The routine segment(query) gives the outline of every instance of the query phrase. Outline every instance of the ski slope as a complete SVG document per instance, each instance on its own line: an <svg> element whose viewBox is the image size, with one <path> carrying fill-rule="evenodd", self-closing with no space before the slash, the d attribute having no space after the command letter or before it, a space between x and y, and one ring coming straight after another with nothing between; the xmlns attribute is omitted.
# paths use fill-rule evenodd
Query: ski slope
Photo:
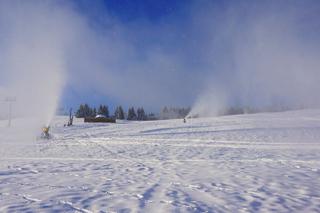
<svg viewBox="0 0 320 213"><path fill-rule="evenodd" d="M17 142L11 141L10 136L14 132L5 127L5 122L0 122L0 212L174 212L320 212L320 110L303 110L286 112L190 119L185 123L180 120L134 122L120 122L116 124L85 124L80 120L76 120L73 127L63 127L67 117L56 117L52 124L53 139L23 143L23 137Z"/></svg>

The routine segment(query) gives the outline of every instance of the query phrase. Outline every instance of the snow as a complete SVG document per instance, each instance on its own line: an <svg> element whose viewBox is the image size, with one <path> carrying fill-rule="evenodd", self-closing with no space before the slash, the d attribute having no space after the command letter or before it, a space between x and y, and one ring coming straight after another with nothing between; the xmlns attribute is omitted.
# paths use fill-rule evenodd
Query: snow
<svg viewBox="0 0 320 213"><path fill-rule="evenodd" d="M185 123L181 120L134 122L120 122L116 124L90 124L76 118L72 127L62 127L68 121L68 117L56 117L52 124L53 139L22 143L20 139L14 142L10 136L14 131L5 127L6 121L0 121L0 212L148 212L254 212L258 211L269 212L320 212L320 110L302 110L286 112L190 119Z"/></svg>

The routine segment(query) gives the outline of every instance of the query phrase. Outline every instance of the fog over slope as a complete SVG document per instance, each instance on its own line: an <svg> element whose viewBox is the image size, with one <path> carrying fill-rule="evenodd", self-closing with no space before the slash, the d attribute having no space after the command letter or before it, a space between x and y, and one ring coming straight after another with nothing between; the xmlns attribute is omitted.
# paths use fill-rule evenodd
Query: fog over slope
<svg viewBox="0 0 320 213"><path fill-rule="evenodd" d="M7 103L1 102L7 97L16 99L12 106L13 116L18 117L24 116L32 118L29 122L25 122L19 130L20 135L34 131L39 132L41 125L49 125L59 103L59 99L63 91L67 74L66 53L71 43L77 32L80 18L74 13L60 6L55 5L49 1L1 1L0 6L0 26L1 30L0 43L0 53L1 61L0 66L1 74L0 87L1 103L0 108L1 116L7 116L8 110ZM17 126L18 121L12 125ZM18 126L23 124L19 123Z"/></svg>
<svg viewBox="0 0 320 213"><path fill-rule="evenodd" d="M206 57L211 58L211 70L203 94L198 97L192 113L209 114L213 115L225 106L260 107L282 106L287 107L298 107L302 106L311 107L319 106L320 100L318 92L320 88L318 82L320 78L319 61L319 41L318 37L320 24L318 20L319 6L315 1L298 2L294 1L281 1L269 1L249 4L244 1L235 5L230 5L224 12L218 11L214 14L209 8L199 20L208 20L201 28L208 29L212 39L209 43L210 48Z"/></svg>

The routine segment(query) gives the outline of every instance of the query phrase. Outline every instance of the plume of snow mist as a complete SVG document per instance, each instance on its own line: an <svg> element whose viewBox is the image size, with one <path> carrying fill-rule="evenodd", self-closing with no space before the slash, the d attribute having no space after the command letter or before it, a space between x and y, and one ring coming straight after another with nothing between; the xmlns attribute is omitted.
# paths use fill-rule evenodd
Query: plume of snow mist
<svg viewBox="0 0 320 213"><path fill-rule="evenodd" d="M23 127L19 128L19 135L23 135L23 129L26 134L33 135L40 132L43 125L49 125L52 118L55 113L64 84L66 68L65 54L74 34L74 29L77 25L78 19L75 14L60 5L55 5L49 1L0 1L0 26L1 30L0 43L0 51L1 61L0 68L2 81L0 81L1 91L1 100L8 96L16 97L16 101L13 105L13 114L14 118L23 117L28 120ZM1 104L1 114L7 113L7 107ZM12 123L14 129L15 123L19 122L18 126L25 122L17 121Z"/></svg>
<svg viewBox="0 0 320 213"><path fill-rule="evenodd" d="M259 110L272 109L277 110L285 108L320 107L319 84L320 74L319 69L320 65L319 60L319 17L320 5L315 1L302 2L296 1L262 1L252 4L247 1L226 5L226 9L213 14L209 6L206 13L202 7L202 14L197 16L197 20L206 20L200 28L206 29L207 35L207 59L212 62L209 66L211 71L206 87L194 105L192 114L213 115L218 111L228 107L254 108Z"/></svg>
<svg viewBox="0 0 320 213"><path fill-rule="evenodd" d="M202 93L195 102L191 110L187 116L188 117L209 116L216 116L222 113L222 111L221 110L225 108L226 98L224 91L222 91L219 87L215 87L215 88L212 86L204 90L205 92Z"/></svg>

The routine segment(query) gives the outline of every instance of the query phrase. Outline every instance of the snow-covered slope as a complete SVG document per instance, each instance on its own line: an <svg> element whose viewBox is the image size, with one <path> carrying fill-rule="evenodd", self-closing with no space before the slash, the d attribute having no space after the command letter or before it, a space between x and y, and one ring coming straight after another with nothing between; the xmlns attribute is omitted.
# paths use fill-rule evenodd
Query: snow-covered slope
<svg viewBox="0 0 320 213"><path fill-rule="evenodd" d="M6 127L4 122L0 123L0 212L147 212L255 212L259 210L266 212L320 212L320 110L304 110L288 112L192 119L184 123L180 120L137 122L120 122L116 124L85 124L80 120L76 120L74 127L63 127L67 117L56 117L52 125L53 139L48 141L36 141L24 144L21 138L15 142L9 136L14 132Z"/></svg>

